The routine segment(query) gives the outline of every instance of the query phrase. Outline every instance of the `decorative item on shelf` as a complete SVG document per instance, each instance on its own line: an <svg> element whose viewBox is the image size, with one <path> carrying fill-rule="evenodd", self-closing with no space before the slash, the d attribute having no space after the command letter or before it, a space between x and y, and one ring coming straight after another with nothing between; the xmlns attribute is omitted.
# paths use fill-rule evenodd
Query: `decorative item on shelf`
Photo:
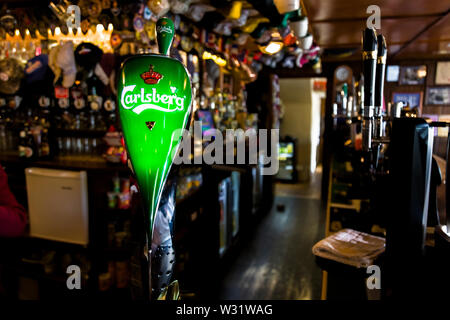
<svg viewBox="0 0 450 320"><path fill-rule="evenodd" d="M226 66L227 64L226 60L219 56L208 51L204 51L202 57L202 59L206 60L210 59L212 60L218 65L222 67Z"/></svg>
<svg viewBox="0 0 450 320"><path fill-rule="evenodd" d="M105 154L103 155L106 160L113 163L126 162L125 155L125 151L123 147L122 138L121 133L116 130L112 125L108 130L103 139L107 145L107 149Z"/></svg>
<svg viewBox="0 0 450 320"><path fill-rule="evenodd" d="M297 16L299 17L292 18L290 21L289 25L291 29L294 33L297 38L302 38L306 36L308 32L308 18L305 16Z"/></svg>
<svg viewBox="0 0 450 320"><path fill-rule="evenodd" d="M21 80L24 75L22 66L18 60L12 58L8 58L0 61L0 92L6 94L12 94L16 93L19 89Z"/></svg>
<svg viewBox="0 0 450 320"><path fill-rule="evenodd" d="M159 18L165 15L170 9L170 5L168 0L148 0L147 2L147 6L156 17L157 18Z"/></svg>
<svg viewBox="0 0 450 320"><path fill-rule="evenodd" d="M300 1L296 0L274 0L274 3L277 9L280 14L284 14L290 12L295 11L300 9Z"/></svg>
<svg viewBox="0 0 450 320"><path fill-rule="evenodd" d="M29 30L25 30L25 37L21 38L19 30L16 30L14 36L6 35L6 41L12 43L21 43L32 42L36 44L43 40L61 42L72 41L75 45L84 42L90 42L100 47L104 52L112 52L112 48L110 42L110 38L114 28L112 24L109 24L106 30L102 24L97 24L94 30L90 28L86 29L84 33L82 29L84 25L83 24L77 29L69 29L67 34L63 34L60 27L55 27L54 33L48 28L46 34L42 35L40 31L36 31L36 38L32 37Z"/></svg>
<svg viewBox="0 0 450 320"><path fill-rule="evenodd" d="M305 36L299 39L301 48L304 50L310 50L313 44L313 38L311 34L309 33L308 32Z"/></svg>
<svg viewBox="0 0 450 320"><path fill-rule="evenodd" d="M107 192L108 206L109 209L118 209L125 210L130 208L131 201L130 186L130 180L127 178L121 178L117 175L112 178L113 186L113 191Z"/></svg>
<svg viewBox="0 0 450 320"><path fill-rule="evenodd" d="M259 45L259 48L264 54L273 55L279 52L280 52L283 47L284 46L282 37L281 37L280 33L275 31L276 32L271 32L270 36L270 40L266 43L262 45Z"/></svg>
<svg viewBox="0 0 450 320"><path fill-rule="evenodd" d="M171 11L175 14L185 14L189 11L189 7L192 1L193 0L170 0L169 3L170 3Z"/></svg>
<svg viewBox="0 0 450 320"><path fill-rule="evenodd" d="M311 61L314 72L318 74L322 73L322 66L321 59L318 57L317 57Z"/></svg>
<svg viewBox="0 0 450 320"><path fill-rule="evenodd" d="M298 41L296 37L293 32L289 32L284 38L283 36L283 42L285 47L291 47L296 48L297 43Z"/></svg>

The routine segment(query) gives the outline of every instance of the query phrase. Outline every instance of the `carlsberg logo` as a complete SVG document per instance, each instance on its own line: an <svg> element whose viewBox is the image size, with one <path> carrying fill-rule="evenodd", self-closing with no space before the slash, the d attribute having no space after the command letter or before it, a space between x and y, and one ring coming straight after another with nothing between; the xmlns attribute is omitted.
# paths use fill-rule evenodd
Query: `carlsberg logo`
<svg viewBox="0 0 450 320"><path fill-rule="evenodd" d="M167 33L172 34L172 29L170 27L164 26L158 26L157 29L157 31L161 33L164 32L162 33Z"/></svg>
<svg viewBox="0 0 450 320"><path fill-rule="evenodd" d="M151 88L151 92L145 92L144 88L141 88L139 92L134 92L136 85L124 86L121 96L121 104L123 108L130 109L137 114L138 114L147 109L153 109L165 112L173 112L178 110L181 111L184 109L184 105L185 97L180 97L175 94L177 87L170 87L172 93L171 95L163 94L159 94L155 88Z"/></svg>

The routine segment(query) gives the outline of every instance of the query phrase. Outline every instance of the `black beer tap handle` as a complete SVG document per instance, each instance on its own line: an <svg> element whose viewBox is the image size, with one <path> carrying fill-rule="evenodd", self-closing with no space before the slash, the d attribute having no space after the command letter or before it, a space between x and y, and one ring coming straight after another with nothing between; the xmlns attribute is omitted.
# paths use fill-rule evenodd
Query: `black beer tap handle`
<svg viewBox="0 0 450 320"><path fill-rule="evenodd" d="M363 32L363 50L362 54L363 62L364 88L364 101L362 117L363 118L362 129L362 147L364 151L368 151L372 149L372 135L374 123L373 124L374 108L375 78L376 72L377 50L377 42L375 30L367 27Z"/></svg>
<svg viewBox="0 0 450 320"><path fill-rule="evenodd" d="M363 61L364 87L364 107L374 107L374 93L376 69L377 53L377 40L375 30L371 28L366 28L363 32L363 51L362 53Z"/></svg>
<svg viewBox="0 0 450 320"><path fill-rule="evenodd" d="M377 62L376 69L375 92L375 107L380 109L379 112L380 114L377 114L377 116L381 116L381 110L383 105L384 82L386 65L387 49L386 42L384 36L380 34L377 38L378 46Z"/></svg>

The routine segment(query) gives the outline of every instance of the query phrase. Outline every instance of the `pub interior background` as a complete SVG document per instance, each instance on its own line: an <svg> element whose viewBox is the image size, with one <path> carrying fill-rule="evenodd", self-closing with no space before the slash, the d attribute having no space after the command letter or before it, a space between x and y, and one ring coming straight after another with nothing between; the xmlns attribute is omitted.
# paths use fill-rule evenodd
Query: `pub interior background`
<svg viewBox="0 0 450 320"><path fill-rule="evenodd" d="M450 3L439 0L390 1L276 0L255 1L177 0L121 1L100 0L50 1L1 0L0 5L0 162L5 174L0 171L0 298L12 300L82 298L136 300L157 299L195 301L214 298L221 299L365 300L404 297L442 297L449 284L450 222L446 201L450 195L445 183L448 164L450 108ZM129 165L121 131L117 86L121 64L131 56L157 52L155 31L157 20L165 15L174 21L176 35L169 55L185 64L193 86L191 133L194 121L202 121L202 131L237 129L279 129L276 157L279 167L277 174L263 175L265 165L259 156L256 164L174 164L170 171L176 187L170 267L166 273L149 272L147 226L137 183ZM68 277L80 270L80 288L69 289ZM376 29L367 28L368 17L381 14ZM79 27L66 23L75 17L79 8ZM198 143L206 149L208 142L205 138Z"/></svg>

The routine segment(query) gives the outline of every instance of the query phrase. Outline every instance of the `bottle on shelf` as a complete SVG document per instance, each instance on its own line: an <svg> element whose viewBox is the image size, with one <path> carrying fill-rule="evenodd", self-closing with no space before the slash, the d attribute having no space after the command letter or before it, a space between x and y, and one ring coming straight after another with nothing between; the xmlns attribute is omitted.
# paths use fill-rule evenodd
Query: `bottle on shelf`
<svg viewBox="0 0 450 320"><path fill-rule="evenodd" d="M26 135L25 154L25 157L29 159L35 159L37 155L37 150L35 141L34 136L31 130L28 130L27 134Z"/></svg>
<svg viewBox="0 0 450 320"><path fill-rule="evenodd" d="M18 144L19 157L26 157L27 136L27 134L25 130L21 130L19 136L19 146Z"/></svg>
<svg viewBox="0 0 450 320"><path fill-rule="evenodd" d="M48 130L49 129L45 128L42 131L41 136L40 153L40 157L44 158L48 158L50 155L50 147L48 134Z"/></svg>

